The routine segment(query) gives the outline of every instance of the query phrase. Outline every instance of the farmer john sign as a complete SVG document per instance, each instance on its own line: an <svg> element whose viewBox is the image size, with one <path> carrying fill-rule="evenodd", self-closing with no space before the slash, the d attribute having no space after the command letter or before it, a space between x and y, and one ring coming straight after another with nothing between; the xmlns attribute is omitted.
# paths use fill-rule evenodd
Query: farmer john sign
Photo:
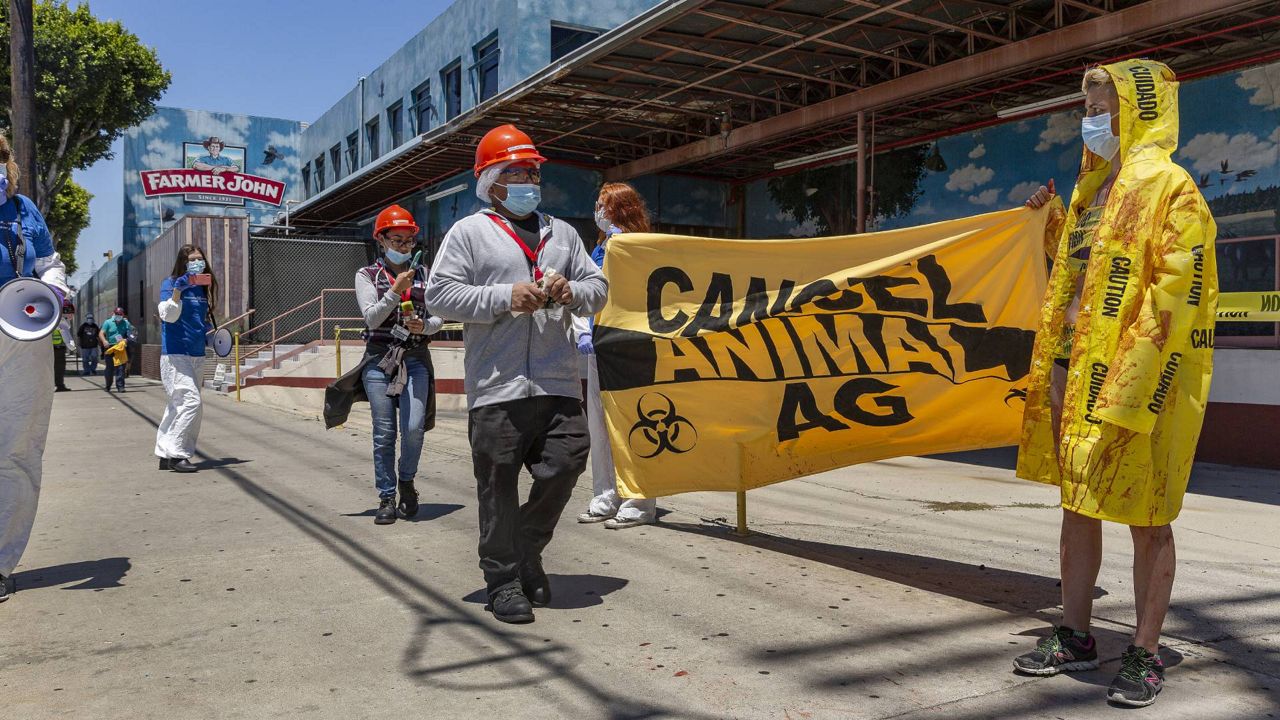
<svg viewBox="0 0 1280 720"><path fill-rule="evenodd" d="M279 206L284 198L285 184L275 180L244 173L246 148L239 146L227 146L219 137L211 136L200 142L187 142L183 144L184 168L177 168L140 171L144 194L148 197L167 195L183 195L187 202L227 205L244 205L246 200Z"/></svg>

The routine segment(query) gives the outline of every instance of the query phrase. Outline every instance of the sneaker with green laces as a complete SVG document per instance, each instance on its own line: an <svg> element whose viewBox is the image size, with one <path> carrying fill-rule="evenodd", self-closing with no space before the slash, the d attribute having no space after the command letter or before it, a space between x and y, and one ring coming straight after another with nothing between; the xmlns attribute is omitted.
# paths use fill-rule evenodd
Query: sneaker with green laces
<svg viewBox="0 0 1280 720"><path fill-rule="evenodd" d="M1164 665L1160 658L1141 647L1131 645L1122 656L1120 670L1108 689L1108 700L1121 705L1140 707L1152 704L1162 689L1164 680Z"/></svg>
<svg viewBox="0 0 1280 720"><path fill-rule="evenodd" d="M1055 628L1053 633L1039 641L1035 650L1016 657L1013 663L1016 670L1027 674L1043 676L1055 675L1062 672L1071 672L1097 669L1099 665L1095 638L1089 633L1080 634L1065 626L1060 626Z"/></svg>

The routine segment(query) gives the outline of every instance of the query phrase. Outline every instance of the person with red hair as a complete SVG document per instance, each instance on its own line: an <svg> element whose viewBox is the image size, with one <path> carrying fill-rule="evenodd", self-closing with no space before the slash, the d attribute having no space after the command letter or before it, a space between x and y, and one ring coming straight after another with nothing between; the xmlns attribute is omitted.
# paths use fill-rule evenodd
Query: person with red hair
<svg viewBox="0 0 1280 720"><path fill-rule="evenodd" d="M604 522L606 529L622 529L656 522L656 501L652 499L625 499L619 498L611 447L604 417L599 376L592 340L592 322L590 318L575 317L574 324L579 352L588 356L588 423L591 446L590 456L594 495L586 512L577 516L580 523ZM650 232L651 228L644 200L632 186L624 183L606 183L601 189L595 208L595 221L600 230L599 240L591 255L597 266L602 268L608 239L615 234L625 232Z"/></svg>

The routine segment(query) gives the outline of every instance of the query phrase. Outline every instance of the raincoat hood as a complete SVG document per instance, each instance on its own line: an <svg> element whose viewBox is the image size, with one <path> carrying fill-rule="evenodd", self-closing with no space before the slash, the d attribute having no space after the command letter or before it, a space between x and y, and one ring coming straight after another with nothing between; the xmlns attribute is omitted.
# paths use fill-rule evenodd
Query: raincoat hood
<svg viewBox="0 0 1280 720"><path fill-rule="evenodd" d="M1214 221L1195 181L1171 159L1178 137L1177 83L1173 72L1161 63L1138 59L1104 66L1119 95L1120 167L1104 204L1095 200L1112 171L1112 163L1086 149L1070 204L1055 216L1056 257L1066 258L1073 233L1092 233L1086 269L1055 261L1047 291L1033 360L1017 472L1020 477L1060 485L1063 507L1083 515L1135 525L1166 525L1179 513L1203 418L1212 371L1212 342L1217 296ZM1058 430L1052 421L1050 385L1054 366L1068 338L1066 316L1079 286L1080 292ZM1092 208L1097 221L1093 226L1080 220Z"/></svg>

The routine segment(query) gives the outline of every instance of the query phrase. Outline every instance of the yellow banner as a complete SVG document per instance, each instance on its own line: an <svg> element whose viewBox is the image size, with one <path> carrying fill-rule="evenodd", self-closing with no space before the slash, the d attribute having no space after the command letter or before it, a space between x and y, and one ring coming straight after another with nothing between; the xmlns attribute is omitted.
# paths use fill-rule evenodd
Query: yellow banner
<svg viewBox="0 0 1280 720"><path fill-rule="evenodd" d="M593 334L620 492L627 497L654 497L692 491L739 491L874 459L1017 444L1033 342L1047 281L1043 243L1046 210L1017 209L925 226L856 236L787 240L724 240L649 234L618 235L609 242L605 264L611 293Z"/></svg>
<svg viewBox="0 0 1280 720"><path fill-rule="evenodd" d="M1280 290L1270 292L1240 292L1218 293L1217 321L1280 322Z"/></svg>

